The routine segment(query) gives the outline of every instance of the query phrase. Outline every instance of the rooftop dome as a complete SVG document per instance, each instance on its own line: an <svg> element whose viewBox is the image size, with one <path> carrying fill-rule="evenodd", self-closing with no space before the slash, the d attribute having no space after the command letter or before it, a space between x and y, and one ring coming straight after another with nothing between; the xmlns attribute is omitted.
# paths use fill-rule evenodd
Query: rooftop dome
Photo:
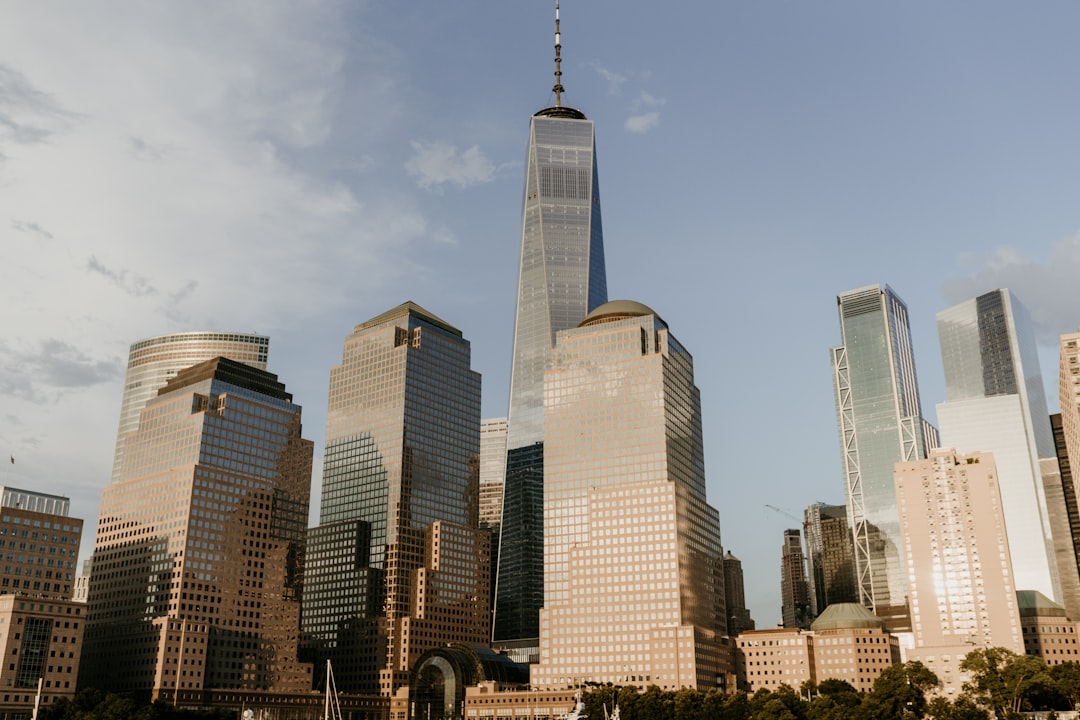
<svg viewBox="0 0 1080 720"><path fill-rule="evenodd" d="M662 324L667 325L654 310L639 302L628 300L615 300L600 305L587 314L578 327L582 327L629 318L650 315L655 316Z"/></svg>
<svg viewBox="0 0 1080 720"><path fill-rule="evenodd" d="M828 606L812 624L810 629L816 632L830 630L853 629L878 629L883 628L884 624L882 620L865 607L857 603L835 603Z"/></svg>

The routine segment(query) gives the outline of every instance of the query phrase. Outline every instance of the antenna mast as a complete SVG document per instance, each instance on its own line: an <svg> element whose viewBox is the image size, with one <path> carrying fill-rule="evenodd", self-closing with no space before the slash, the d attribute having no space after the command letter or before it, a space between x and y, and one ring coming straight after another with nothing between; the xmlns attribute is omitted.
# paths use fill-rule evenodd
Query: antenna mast
<svg viewBox="0 0 1080 720"><path fill-rule="evenodd" d="M561 95L564 91L564 87L561 83L561 40L559 10L559 0L556 0L555 5L555 83L552 89L556 97L555 107L561 107Z"/></svg>

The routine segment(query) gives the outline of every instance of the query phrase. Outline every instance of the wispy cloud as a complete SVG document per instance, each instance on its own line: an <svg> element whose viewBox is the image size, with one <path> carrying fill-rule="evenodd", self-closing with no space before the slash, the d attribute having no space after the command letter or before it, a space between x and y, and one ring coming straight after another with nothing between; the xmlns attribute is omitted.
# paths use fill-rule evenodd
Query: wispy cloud
<svg viewBox="0 0 1080 720"><path fill-rule="evenodd" d="M623 84L627 81L627 77L618 73L609 70L594 63L592 66L596 72L607 84L607 90L609 95L617 95L621 94Z"/></svg>
<svg viewBox="0 0 1080 720"><path fill-rule="evenodd" d="M460 154L456 146L441 142L426 143L414 141L411 144L414 154L405 164L406 172L416 180L417 185L422 188L439 188L449 183L462 188L492 180L495 173L495 167L491 161L486 158L478 146L472 146Z"/></svg>
<svg viewBox="0 0 1080 720"><path fill-rule="evenodd" d="M625 121L624 126L627 131L638 134L643 134L659 125L660 121L660 114L659 110L667 101L654 96L645 91L641 91L631 105L633 114Z"/></svg>
<svg viewBox="0 0 1080 720"><path fill-rule="evenodd" d="M4 368L3 378L0 382L0 393L34 403L50 402L61 391L90 387L112 380L120 375L122 371L119 361L96 359L69 343L49 337L29 349L13 349L4 344L0 346L0 363Z"/></svg>
<svg viewBox="0 0 1080 720"><path fill-rule="evenodd" d="M23 74L6 65L0 65L0 140L6 139L18 144L33 144L43 142L56 132L65 128L78 115L65 109L50 96L34 87Z"/></svg>
<svg viewBox="0 0 1080 720"><path fill-rule="evenodd" d="M91 256L87 262L87 269L104 277L126 293L134 297L143 297L157 294L157 290L147 278L124 269L118 271L108 268L95 257Z"/></svg>
<svg viewBox="0 0 1080 720"><path fill-rule="evenodd" d="M53 239L53 235L47 231L38 224L33 222L27 222L16 220L12 220L11 227L17 231L35 236L40 239L49 240Z"/></svg>
<svg viewBox="0 0 1080 720"><path fill-rule="evenodd" d="M944 298L951 303L961 302L998 288L1007 288L1029 309L1040 345L1056 345L1060 334L1075 331L1080 323L1080 287L1075 280L1080 274L1080 232L1055 243L1049 259L1045 262L1029 256L1014 247L1001 247L985 258L969 260L973 270L968 277L950 279L944 286Z"/></svg>

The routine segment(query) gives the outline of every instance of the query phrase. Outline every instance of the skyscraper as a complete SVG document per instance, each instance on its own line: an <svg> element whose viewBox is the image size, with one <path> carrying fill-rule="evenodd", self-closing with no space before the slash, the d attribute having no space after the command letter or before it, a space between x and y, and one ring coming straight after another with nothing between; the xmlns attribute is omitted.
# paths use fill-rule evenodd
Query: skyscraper
<svg viewBox="0 0 1080 720"><path fill-rule="evenodd" d="M977 647L1004 647L1022 655L1024 651L1011 556L1007 544L1006 500L999 490L999 476L992 453L959 454L950 448L932 451L929 459L898 463L895 472L895 490L900 513L903 548L909 559L908 569L914 648L907 651L907 660L920 660L941 678L945 695L953 699L965 680L958 667L965 654Z"/></svg>
<svg viewBox="0 0 1080 720"><path fill-rule="evenodd" d="M830 605L838 603L853 603L858 601L852 535L845 506L817 503L806 508L804 512L805 537L810 592L811 614L816 618Z"/></svg>
<svg viewBox="0 0 1080 720"><path fill-rule="evenodd" d="M1059 555L1063 595L1062 604L1072 619L1080 622L1080 592L1075 592L1071 584L1074 575L1080 575L1080 488L1072 472L1072 467L1080 467L1080 332L1064 334L1060 337L1059 388L1060 413L1050 416L1060 474L1062 500L1068 527L1068 542L1054 529L1055 548ZM1068 558L1070 544L1072 548L1072 560Z"/></svg>
<svg viewBox="0 0 1080 720"><path fill-rule="evenodd" d="M906 304L888 286L873 285L844 292L837 297L842 343L832 351L838 425L848 511L852 530L859 601L883 619L889 632L908 631L906 582L900 542L893 478L894 463L926 458L928 448L936 446L936 431L922 417Z"/></svg>
<svg viewBox="0 0 1080 720"><path fill-rule="evenodd" d="M170 334L144 339L131 344L122 400L112 475L113 483L120 477L123 463L125 436L137 429L140 412L165 384L181 370L221 355L263 370L267 367L269 338L261 335L242 333L196 331Z"/></svg>
<svg viewBox="0 0 1080 720"><path fill-rule="evenodd" d="M1040 459L1057 459L1033 333L1027 311L1008 290L1000 288L937 313L937 323L945 375L947 400L936 407L944 444L963 452L992 452L996 463L1017 588L1038 591L1058 601L1062 598ZM1060 478L1050 477L1047 481L1060 484Z"/></svg>
<svg viewBox="0 0 1080 720"><path fill-rule="evenodd" d="M577 328L561 331L545 380L544 608L541 613L540 662L532 667L532 684L541 687L568 687L574 680L667 688L715 686L729 675L731 658L722 638L726 629L723 555L718 512L706 503L699 389L694 385L692 358L653 311L637 302L613 301L594 309Z"/></svg>
<svg viewBox="0 0 1080 720"><path fill-rule="evenodd" d="M426 651L454 642L483 643L489 639L490 535L478 529L478 458L480 439L480 376L470 368L471 346L459 330L410 301L359 325L345 340L342 363L331 370L320 522L309 534L303 630L317 657L332 659L337 686L342 692L392 694L406 682L414 661Z"/></svg>
<svg viewBox="0 0 1080 720"><path fill-rule="evenodd" d="M89 586L85 660L79 682L103 689L199 704L209 689L303 691L311 687L311 666L297 662L301 594L313 444L301 437L301 410L274 374L219 357L181 371L144 407L136 430L127 436L121 477L103 491Z"/></svg>
<svg viewBox="0 0 1080 720"><path fill-rule="evenodd" d="M744 577L741 561L729 551L724 556L724 571L725 607L727 615L728 633L733 637L744 631L755 629L755 624L746 605Z"/></svg>
<svg viewBox="0 0 1080 720"><path fill-rule="evenodd" d="M556 3L556 62L555 105L539 111L531 119L522 216L522 231L508 423L506 486L499 563L494 634L495 641L524 641L524 646L534 646L538 635L538 612L543 601L542 512L544 477L544 371L559 331L575 327L592 309L607 301L606 281L594 125L581 111L561 105L561 42L558 7Z"/></svg>
<svg viewBox="0 0 1080 720"><path fill-rule="evenodd" d="M788 529L784 531L781 562L781 605L782 623L785 628L797 628L808 629L812 620L808 581L806 575L806 565L802 545L800 531L796 529Z"/></svg>
<svg viewBox="0 0 1080 720"><path fill-rule="evenodd" d="M485 419L481 423L479 466L479 527L491 534L491 551L490 556L492 563L490 577L491 581L489 599L493 606L495 596L496 566L498 555L498 544L503 512L503 503L505 486L507 422L505 417Z"/></svg>

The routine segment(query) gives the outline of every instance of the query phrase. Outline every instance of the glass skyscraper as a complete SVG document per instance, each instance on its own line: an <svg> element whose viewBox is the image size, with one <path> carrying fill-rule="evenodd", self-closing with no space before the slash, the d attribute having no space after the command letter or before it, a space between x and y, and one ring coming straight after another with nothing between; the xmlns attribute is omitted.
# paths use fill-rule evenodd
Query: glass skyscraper
<svg viewBox="0 0 1080 720"><path fill-rule="evenodd" d="M480 376L470 368L471 348L461 331L409 301L358 326L345 340L342 363L331 370L320 521L310 532L302 630L315 658L332 660L337 687L343 692L391 695L408 680L409 671L424 652L451 642L486 643L490 636L490 535L478 529L478 479L480 439Z"/></svg>
<svg viewBox="0 0 1080 720"><path fill-rule="evenodd" d="M137 429L141 411L160 389L181 370L218 356L226 357L263 370L267 367L269 343L268 337L255 334L213 331L194 331L157 336L137 341L131 345L123 393L111 481L115 481L121 476L126 436Z"/></svg>
<svg viewBox="0 0 1080 720"><path fill-rule="evenodd" d="M831 351L843 473L854 546L859 601L883 619L889 632L910 631L905 572L902 555L893 474L895 462L925 459L929 448L936 446L936 430L922 418L906 304L888 286L873 285L844 292L837 297L842 343Z"/></svg>
<svg viewBox="0 0 1080 720"><path fill-rule="evenodd" d="M946 382L947 401L936 406L944 444L963 453L980 451L993 453L997 468L1009 545L1012 555L1017 589L1038 591L1060 602L1062 598L1040 459L1055 460L1052 470L1056 471L1056 452L1030 318L1024 306L1006 289L995 290L937 313L937 322ZM1060 476L1046 479L1060 486Z"/></svg>
<svg viewBox="0 0 1080 720"><path fill-rule="evenodd" d="M304 692L311 688L311 666L297 661L304 560L313 443L301 437L301 410L274 374L220 357L180 371L142 410L137 429L126 437L125 459L120 477L103 491L88 589L88 617L80 685L197 705L206 701L205 691L216 689Z"/></svg>
<svg viewBox="0 0 1080 720"><path fill-rule="evenodd" d="M607 301L607 296L594 125L581 111L562 105L559 64L560 37L556 23L556 105L537 112L531 120L522 215L522 231L508 423L506 484L499 559L494 632L495 641L525 641L524 645L534 647L538 632L538 612L543 600L542 505L544 479L544 371L559 331L577 326L590 310Z"/></svg>
<svg viewBox="0 0 1080 720"><path fill-rule="evenodd" d="M700 396L694 383L692 358L653 311L637 302L619 301L604 304L589 314L579 327L560 332L553 358L545 377L544 607L541 613L540 662L531 668L534 687L569 687L576 682L705 689L725 683L731 671L731 656L722 636L726 633L724 564L718 512L706 503Z"/></svg>

